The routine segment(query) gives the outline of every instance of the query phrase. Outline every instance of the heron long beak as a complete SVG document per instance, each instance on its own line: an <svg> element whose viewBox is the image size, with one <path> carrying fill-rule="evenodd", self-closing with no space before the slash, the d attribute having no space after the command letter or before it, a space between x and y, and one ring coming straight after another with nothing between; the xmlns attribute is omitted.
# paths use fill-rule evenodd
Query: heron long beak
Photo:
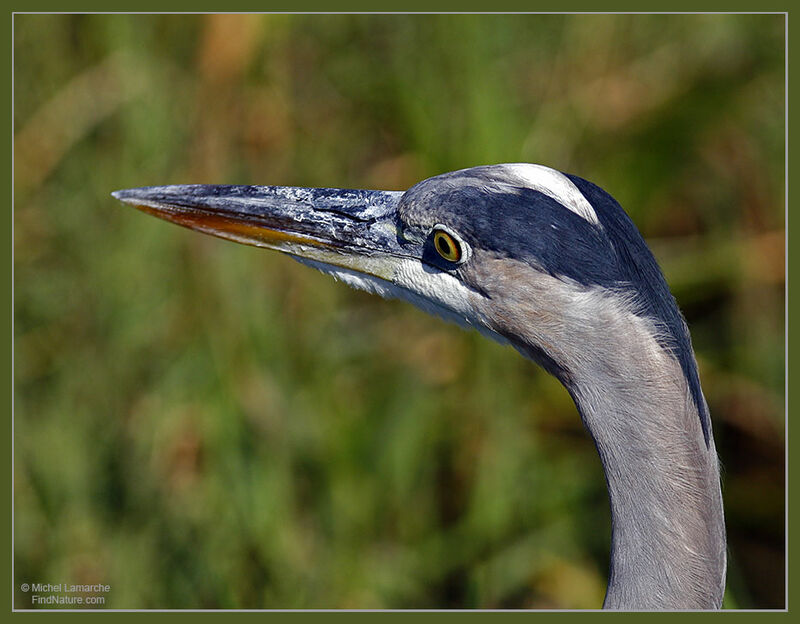
<svg viewBox="0 0 800 624"><path fill-rule="evenodd" d="M390 258L415 256L401 239L396 207L403 192L363 190L262 186L198 185L178 185L123 190L112 193L114 197L152 215L201 232L241 243L277 250L299 258L356 271L391 281L394 268Z"/></svg>

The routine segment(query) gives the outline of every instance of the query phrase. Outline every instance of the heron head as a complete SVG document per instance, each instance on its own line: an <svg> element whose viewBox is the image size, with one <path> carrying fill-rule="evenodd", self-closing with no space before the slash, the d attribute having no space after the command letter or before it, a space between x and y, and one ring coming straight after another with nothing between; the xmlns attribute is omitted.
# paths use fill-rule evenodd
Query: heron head
<svg viewBox="0 0 800 624"><path fill-rule="evenodd" d="M507 164L477 167L444 174L422 181L405 192L262 186L187 185L140 188L114 192L116 198L156 216L208 234L282 252L356 287L382 296L403 298L427 311L477 330L501 342L509 342L565 382L589 361L597 363L609 354L606 342L610 331L624 336L633 327L665 352L677 357L698 405L704 405L686 327L655 261L631 220L610 196L589 182L539 165Z"/></svg>
<svg viewBox="0 0 800 624"><path fill-rule="evenodd" d="M528 282L539 273L570 276L570 267L584 267L589 278L614 277L592 273L608 273L612 265L602 261L607 244L592 207L568 178L549 168L533 165L497 165L480 167L445 174L422 181L406 192L264 186L181 185L130 189L112 193L117 199L171 222L226 239L281 251L357 287L383 295L408 299L427 310L461 323L503 336L488 319L486 305L501 306L506 297L498 297L499 278L515 262L528 273ZM489 273L484 267L494 260L500 260Z"/></svg>

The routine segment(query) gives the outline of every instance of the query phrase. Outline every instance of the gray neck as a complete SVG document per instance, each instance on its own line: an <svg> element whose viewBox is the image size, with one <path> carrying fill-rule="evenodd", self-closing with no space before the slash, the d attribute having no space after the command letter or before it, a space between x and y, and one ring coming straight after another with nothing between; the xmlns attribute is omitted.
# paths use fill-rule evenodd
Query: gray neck
<svg viewBox="0 0 800 624"><path fill-rule="evenodd" d="M679 371L663 371L665 375L655 378L610 382L614 375L606 376L606 384L598 385L596 374L585 384L578 375L568 385L586 426L596 444L604 469L609 492L612 520L610 576L604 607L612 609L715 609L721 606L725 575L725 533L717 458L712 437L709 447L705 445L697 411L686 390Z"/></svg>
<svg viewBox="0 0 800 624"><path fill-rule="evenodd" d="M604 467L612 513L612 537L610 578L604 607L621 609L713 609L721 606L725 572L725 536L718 463L712 436L707 447L681 364L659 344L657 337L666 329L636 312L636 306L622 294L599 287L590 287L538 271L511 259L485 256L471 266L467 279L484 287L493 305L488 305L476 296L473 305L481 312L478 321L506 339L522 353L536 361L562 381L576 402L586 427L595 442Z"/></svg>

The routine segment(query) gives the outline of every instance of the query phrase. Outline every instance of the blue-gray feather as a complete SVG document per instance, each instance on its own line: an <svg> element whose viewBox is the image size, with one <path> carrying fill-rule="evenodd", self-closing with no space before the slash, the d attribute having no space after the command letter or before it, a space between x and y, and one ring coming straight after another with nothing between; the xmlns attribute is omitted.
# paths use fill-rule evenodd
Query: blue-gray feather
<svg viewBox="0 0 800 624"><path fill-rule="evenodd" d="M708 448L710 432L710 419L707 406L701 389L697 367L692 348L690 335L683 317L656 261L634 224L615 199L599 187L575 175L567 175L592 205L613 247L617 266L626 273L626 281L631 284L643 314L655 319L668 331L658 338L661 346L669 351L678 359L688 384L693 401L698 411L706 444Z"/></svg>
<svg viewBox="0 0 800 624"><path fill-rule="evenodd" d="M710 431L708 410L702 393L688 329L658 265L635 225L616 201L599 187L579 177L565 174L589 202L597 215L598 223L593 223L542 192L517 184L492 167L478 167L441 175L424 181L408 190L399 203L401 212L410 210L416 205L434 207L439 221L458 230L468 243L491 251L497 255L527 262L538 270L588 286L598 286L624 294L632 300L636 313L653 319L661 330L657 337L659 344L679 361L700 419L705 442L708 448ZM424 259L439 268L448 269L435 253L429 253Z"/></svg>

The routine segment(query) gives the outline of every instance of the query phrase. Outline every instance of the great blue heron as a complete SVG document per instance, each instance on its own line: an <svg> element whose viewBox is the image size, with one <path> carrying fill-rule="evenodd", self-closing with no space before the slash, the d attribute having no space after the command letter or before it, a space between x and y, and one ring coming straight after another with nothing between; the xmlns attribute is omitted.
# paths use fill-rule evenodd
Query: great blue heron
<svg viewBox="0 0 800 624"><path fill-rule="evenodd" d="M707 405L703 396L688 330L657 264L634 224L611 196L586 180L534 164L506 164L465 169L424 180L405 192L264 186L184 185L140 188L112 193L117 199L171 222L226 239L281 251L354 287L384 296L405 299L429 312L477 330L533 359L561 381L572 397L600 455L609 491L612 525L609 583L603 607L617 609L719 609L725 585L726 545L718 463Z"/></svg>

